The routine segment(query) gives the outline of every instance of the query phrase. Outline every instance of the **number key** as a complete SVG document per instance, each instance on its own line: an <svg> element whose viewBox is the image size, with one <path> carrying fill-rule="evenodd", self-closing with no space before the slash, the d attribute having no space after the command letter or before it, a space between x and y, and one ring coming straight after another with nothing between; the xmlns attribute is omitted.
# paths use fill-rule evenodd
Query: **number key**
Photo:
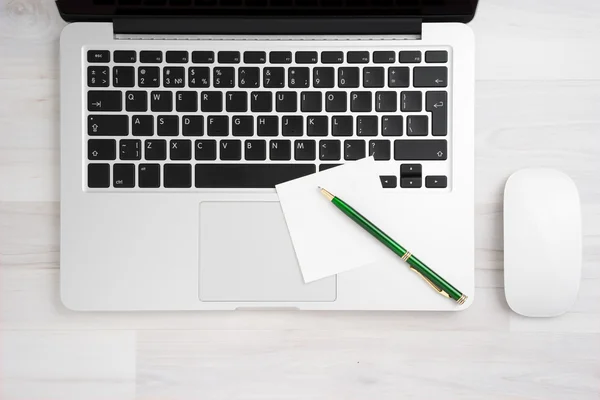
<svg viewBox="0 0 600 400"><path fill-rule="evenodd" d="M140 67L138 70L138 86L143 87L159 87L160 83L159 79L160 77L160 69L157 67Z"/></svg>
<svg viewBox="0 0 600 400"><path fill-rule="evenodd" d="M208 67L189 67L188 78L189 86L194 88L197 87L210 87L210 71Z"/></svg>
<svg viewBox="0 0 600 400"><path fill-rule="evenodd" d="M215 87L226 87L230 88L235 86L235 71L233 67L216 67L213 71L213 79Z"/></svg>
<svg viewBox="0 0 600 400"><path fill-rule="evenodd" d="M318 68L314 68L313 73L313 86L316 88L330 88L334 87L334 67L320 67Z"/></svg>

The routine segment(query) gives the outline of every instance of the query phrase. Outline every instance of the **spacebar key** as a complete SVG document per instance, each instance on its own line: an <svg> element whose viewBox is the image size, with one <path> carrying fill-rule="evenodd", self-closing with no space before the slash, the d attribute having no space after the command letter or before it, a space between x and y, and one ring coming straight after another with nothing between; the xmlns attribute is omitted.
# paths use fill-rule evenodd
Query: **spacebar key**
<svg viewBox="0 0 600 400"><path fill-rule="evenodd" d="M195 164L195 186L198 188L272 188L277 184L311 174L316 172L316 166L311 164Z"/></svg>

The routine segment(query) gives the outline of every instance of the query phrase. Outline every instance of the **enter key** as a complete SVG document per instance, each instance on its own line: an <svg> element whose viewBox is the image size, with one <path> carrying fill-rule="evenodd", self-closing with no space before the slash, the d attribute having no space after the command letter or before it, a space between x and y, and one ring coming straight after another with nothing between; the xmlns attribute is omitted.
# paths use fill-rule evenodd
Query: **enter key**
<svg viewBox="0 0 600 400"><path fill-rule="evenodd" d="M432 113L432 136L446 136L448 129L448 99L447 101L448 94L444 91L431 91L426 93L426 110Z"/></svg>

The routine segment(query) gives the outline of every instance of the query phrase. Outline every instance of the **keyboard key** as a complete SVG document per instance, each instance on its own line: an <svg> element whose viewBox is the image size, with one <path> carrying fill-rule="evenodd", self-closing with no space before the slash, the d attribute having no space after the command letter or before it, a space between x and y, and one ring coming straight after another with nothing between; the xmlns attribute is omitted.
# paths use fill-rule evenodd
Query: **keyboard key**
<svg viewBox="0 0 600 400"><path fill-rule="evenodd" d="M351 108L350 106L352 112L372 112L372 96L371 92L351 92Z"/></svg>
<svg viewBox="0 0 600 400"><path fill-rule="evenodd" d="M369 143L369 156L373 156L375 160L381 161L385 161L390 160L391 156L391 145L389 140L370 140Z"/></svg>
<svg viewBox="0 0 600 400"><path fill-rule="evenodd" d="M248 51L244 53L244 63L249 64L264 64L266 61L266 53L263 51Z"/></svg>
<svg viewBox="0 0 600 400"><path fill-rule="evenodd" d="M325 116L309 116L306 118L307 122L307 136L328 136L328 118Z"/></svg>
<svg viewBox="0 0 600 400"><path fill-rule="evenodd" d="M88 91L88 111L106 112L111 111L122 111L122 92L118 91L105 91Z"/></svg>
<svg viewBox="0 0 600 400"><path fill-rule="evenodd" d="M210 64L214 62L214 52L212 51L194 51L192 54L192 62L196 64Z"/></svg>
<svg viewBox="0 0 600 400"><path fill-rule="evenodd" d="M154 136L154 117L151 115L134 115L132 118L132 132L133 136Z"/></svg>
<svg viewBox="0 0 600 400"><path fill-rule="evenodd" d="M426 110L432 113L432 136L446 136L447 134L448 117L447 100L447 92L426 92Z"/></svg>
<svg viewBox="0 0 600 400"><path fill-rule="evenodd" d="M192 184L192 166L189 164L164 164L164 188L190 188Z"/></svg>
<svg viewBox="0 0 600 400"><path fill-rule="evenodd" d="M378 120L376 116L357 116L357 136L378 136Z"/></svg>
<svg viewBox="0 0 600 400"><path fill-rule="evenodd" d="M232 67L215 67L213 70L213 77L214 87L220 87L231 88L235 86L235 69Z"/></svg>
<svg viewBox="0 0 600 400"><path fill-rule="evenodd" d="M160 164L140 164L138 168L138 184L140 188L156 188L160 187Z"/></svg>
<svg viewBox="0 0 600 400"><path fill-rule="evenodd" d="M170 140L170 160L177 161L191 160L191 140Z"/></svg>
<svg viewBox="0 0 600 400"><path fill-rule="evenodd" d="M221 164L195 164L195 186L198 188L272 188L277 184L302 177L316 172L315 164L229 164L219 163Z"/></svg>
<svg viewBox="0 0 600 400"><path fill-rule="evenodd" d="M297 112L297 92L278 92L276 95L276 112Z"/></svg>
<svg viewBox="0 0 600 400"><path fill-rule="evenodd" d="M87 59L89 63L106 63L110 62L110 51L100 50L89 50L87 53Z"/></svg>
<svg viewBox="0 0 600 400"><path fill-rule="evenodd" d="M173 109L173 93L169 91L152 91L151 94L151 110L155 112L171 112Z"/></svg>
<svg viewBox="0 0 600 400"><path fill-rule="evenodd" d="M329 51L325 52L321 52L321 62L324 64L338 64L343 63L344 59L344 53L341 51Z"/></svg>
<svg viewBox="0 0 600 400"><path fill-rule="evenodd" d="M348 161L353 161L361 159L365 157L365 140L346 140L344 143L344 159Z"/></svg>
<svg viewBox="0 0 600 400"><path fill-rule="evenodd" d="M447 81L448 67L414 67L414 81L413 83L414 87L447 87Z"/></svg>
<svg viewBox="0 0 600 400"><path fill-rule="evenodd" d="M382 127L381 132L382 136L403 136L403 117L395 115L393 116L383 116L381 122Z"/></svg>
<svg viewBox="0 0 600 400"><path fill-rule="evenodd" d="M160 87L160 69L157 67L139 67L138 70L138 86L143 87Z"/></svg>
<svg viewBox="0 0 600 400"><path fill-rule="evenodd" d="M160 51L141 51L140 54L140 62L143 63L162 63L163 57L162 52Z"/></svg>
<svg viewBox="0 0 600 400"><path fill-rule="evenodd" d="M227 116L211 116L213 115L207 117L207 128L208 136L216 136L221 137L229 135L229 121Z"/></svg>
<svg viewBox="0 0 600 400"><path fill-rule="evenodd" d="M385 83L385 71L383 67L365 67L363 70L363 86L366 88L372 88L370 87L379 88L384 87Z"/></svg>
<svg viewBox="0 0 600 400"><path fill-rule="evenodd" d="M251 112L272 112L272 92L251 92Z"/></svg>
<svg viewBox="0 0 600 400"><path fill-rule="evenodd" d="M422 178L409 177L403 178L405 177L401 177L400 182L400 186L403 188L418 188L422 187Z"/></svg>
<svg viewBox="0 0 600 400"><path fill-rule="evenodd" d="M266 140L247 140L245 143L245 160L256 161L262 161L266 160Z"/></svg>
<svg viewBox="0 0 600 400"><path fill-rule="evenodd" d="M252 116L234 116L232 119L232 132L233 136L254 136L254 120Z"/></svg>
<svg viewBox="0 0 600 400"><path fill-rule="evenodd" d="M179 136L179 117L175 115L164 116L162 115L157 117L157 132L158 136Z"/></svg>
<svg viewBox="0 0 600 400"><path fill-rule="evenodd" d="M147 160L166 160L166 140L146 140L144 144L144 158Z"/></svg>
<svg viewBox="0 0 600 400"><path fill-rule="evenodd" d="M315 51L298 51L295 55L295 60L296 64L314 64L318 62L318 53Z"/></svg>
<svg viewBox="0 0 600 400"><path fill-rule="evenodd" d="M386 175L388 176L380 176L380 180L382 185L382 188L396 188L397 186L397 177L392 175L392 176Z"/></svg>
<svg viewBox="0 0 600 400"><path fill-rule="evenodd" d="M119 158L122 160L141 160L141 141L134 139L124 139L119 141Z"/></svg>
<svg viewBox="0 0 600 400"><path fill-rule="evenodd" d="M322 92L302 92L301 97L301 112L322 112Z"/></svg>
<svg viewBox="0 0 600 400"><path fill-rule="evenodd" d="M352 116L333 116L331 120L331 128L332 136L353 136L353 120Z"/></svg>
<svg viewBox="0 0 600 400"><path fill-rule="evenodd" d="M207 67L191 67L188 71L188 83L191 88L204 87L210 87L210 69Z"/></svg>
<svg viewBox="0 0 600 400"><path fill-rule="evenodd" d="M287 51L272 51L269 55L269 60L271 64L287 64L291 63L292 59L292 55L291 52Z"/></svg>
<svg viewBox="0 0 600 400"><path fill-rule="evenodd" d="M189 55L187 51L167 51L166 56L166 62L169 63L188 63L189 59Z"/></svg>
<svg viewBox="0 0 600 400"><path fill-rule="evenodd" d="M425 54L425 62L428 63L446 63L448 60L448 52L446 51L426 51Z"/></svg>
<svg viewBox="0 0 600 400"><path fill-rule="evenodd" d="M133 112L146 112L148 109L148 93L145 91L127 91L125 95L126 101L126 111Z"/></svg>
<svg viewBox="0 0 600 400"><path fill-rule="evenodd" d="M428 117L425 115L419 115L417 116L407 116L407 136L428 136Z"/></svg>
<svg viewBox="0 0 600 400"><path fill-rule="evenodd" d="M447 160L447 140L433 140L427 139L425 140L395 140L394 145L394 156L395 160Z"/></svg>
<svg viewBox="0 0 600 400"><path fill-rule="evenodd" d="M176 93L176 110L179 112L198 112L198 101L197 92L193 91L180 91Z"/></svg>
<svg viewBox="0 0 600 400"><path fill-rule="evenodd" d="M216 140L196 140L195 145L195 160L216 160Z"/></svg>
<svg viewBox="0 0 600 400"><path fill-rule="evenodd" d="M89 87L107 87L110 85L109 78L109 67L103 66L93 66L88 68L87 83Z"/></svg>
<svg viewBox="0 0 600 400"><path fill-rule="evenodd" d="M315 160L316 156L316 142L313 140L296 140L294 147L294 156L295 160L304 161L308 161Z"/></svg>
<svg viewBox="0 0 600 400"><path fill-rule="evenodd" d="M109 164L88 164L88 174L87 179L89 188L108 188L110 185L110 168Z"/></svg>
<svg viewBox="0 0 600 400"><path fill-rule="evenodd" d="M390 67L388 70L388 87L399 87L406 88L410 86L410 71L408 67Z"/></svg>
<svg viewBox="0 0 600 400"><path fill-rule="evenodd" d="M93 136L127 136L129 133L129 119L127 115L88 115L88 135Z"/></svg>
<svg viewBox="0 0 600 400"><path fill-rule="evenodd" d="M401 110L405 112L420 112L422 109L422 93L415 91L403 91L400 96L401 100Z"/></svg>
<svg viewBox="0 0 600 400"><path fill-rule="evenodd" d="M239 78L238 86L242 88L258 88L260 85L260 72L259 68L255 67L243 67L238 70L238 80Z"/></svg>
<svg viewBox="0 0 600 400"><path fill-rule="evenodd" d="M284 87L285 77L285 72L283 67L265 67L263 70L263 83L265 88L280 88Z"/></svg>
<svg viewBox="0 0 600 400"><path fill-rule="evenodd" d="M323 161L335 161L340 160L341 156L341 145L339 140L321 140L319 144L319 159Z"/></svg>
<svg viewBox="0 0 600 400"><path fill-rule="evenodd" d="M401 51L399 55L400 64L401 63L420 63L421 61L421 52L419 51Z"/></svg>
<svg viewBox="0 0 600 400"><path fill-rule="evenodd" d="M226 112L246 112L248 109L248 100L246 92L226 92Z"/></svg>
<svg viewBox="0 0 600 400"><path fill-rule="evenodd" d="M373 62L376 63L394 63L396 59L394 51L375 51L373 54Z"/></svg>
<svg viewBox="0 0 600 400"><path fill-rule="evenodd" d="M224 64L236 64L240 62L240 52L236 51L220 51L218 54L218 62Z"/></svg>
<svg viewBox="0 0 600 400"><path fill-rule="evenodd" d="M241 141L237 140L222 140L219 142L220 156L220 160L228 160L230 161L241 160Z"/></svg>
<svg viewBox="0 0 600 400"><path fill-rule="evenodd" d="M204 112L221 112L223 109L223 93L219 91L215 91L209 92L204 90L201 94L201 110Z"/></svg>
<svg viewBox="0 0 600 400"><path fill-rule="evenodd" d="M257 116L257 136L279 136L279 122L277 116Z"/></svg>
<svg viewBox="0 0 600 400"><path fill-rule="evenodd" d="M113 187L118 188L131 188L135 187L135 164L114 164L113 169Z"/></svg>
<svg viewBox="0 0 600 400"><path fill-rule="evenodd" d="M116 160L116 140L112 139L89 139L88 142L88 160Z"/></svg>
<svg viewBox="0 0 600 400"><path fill-rule="evenodd" d="M377 112L397 112L397 92L376 92L375 99L375 107Z"/></svg>
<svg viewBox="0 0 600 400"><path fill-rule="evenodd" d="M289 71L288 78L288 86L291 88L309 88L309 67L292 67L294 68L289 68L288 73Z"/></svg>
<svg viewBox="0 0 600 400"><path fill-rule="evenodd" d="M346 112L347 108L347 92L328 92L325 94L326 104L326 108L325 106L327 112Z"/></svg>
<svg viewBox="0 0 600 400"><path fill-rule="evenodd" d="M325 171L329 169L334 168L343 164L320 164L319 167L319 171Z"/></svg>
<svg viewBox="0 0 600 400"><path fill-rule="evenodd" d="M318 67L313 69L313 86L316 88L333 88L335 83L334 76L334 67Z"/></svg>
<svg viewBox="0 0 600 400"><path fill-rule="evenodd" d="M187 115L182 118L182 132L183 136L204 136L204 120L203 116L187 116Z"/></svg>
<svg viewBox="0 0 600 400"><path fill-rule="evenodd" d="M422 165L420 164L402 164L400 168L400 173L401 177L414 177L421 178L422 176Z"/></svg>
<svg viewBox="0 0 600 400"><path fill-rule="evenodd" d="M163 87L185 87L185 67L167 67L163 69Z"/></svg>
<svg viewBox="0 0 600 400"><path fill-rule="evenodd" d="M360 75L359 77L360 71L358 67L342 67L338 69L338 86L341 88L355 88L359 87Z"/></svg>
<svg viewBox="0 0 600 400"><path fill-rule="evenodd" d="M288 140L270 140L270 147L269 156L270 160L275 161L287 161L291 159L291 142Z"/></svg>
<svg viewBox="0 0 600 400"><path fill-rule="evenodd" d="M425 186L428 188L446 188L447 186L447 177L445 176L427 176L425 180Z"/></svg>
<svg viewBox="0 0 600 400"><path fill-rule="evenodd" d="M126 51L118 50L113 53L115 63L135 63L137 60L137 53L134 51Z"/></svg>
<svg viewBox="0 0 600 400"><path fill-rule="evenodd" d="M350 64L364 63L368 63L369 61L369 52L367 51L352 51L347 53L347 62Z"/></svg>
<svg viewBox="0 0 600 400"><path fill-rule="evenodd" d="M303 116L282 116L282 136L303 136Z"/></svg>

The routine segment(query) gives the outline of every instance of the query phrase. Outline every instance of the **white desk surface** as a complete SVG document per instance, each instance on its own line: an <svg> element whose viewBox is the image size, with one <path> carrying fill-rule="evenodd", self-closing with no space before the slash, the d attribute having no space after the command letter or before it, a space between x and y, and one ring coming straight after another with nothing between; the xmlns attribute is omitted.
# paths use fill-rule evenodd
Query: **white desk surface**
<svg viewBox="0 0 600 400"><path fill-rule="evenodd" d="M477 19L471 24L477 37L476 135L476 300L472 308L462 313L352 312L253 312L84 314L67 311L59 302L59 138L58 37L63 24L52 0L0 0L0 398L4 400L93 399L378 399L437 398L462 399L600 399L600 59L600 2L585 0L481 0ZM580 295L571 313L555 319L527 319L510 312L504 297L502 262L502 189L509 174L526 166L550 166L566 171L578 185L583 205L584 263Z"/></svg>

